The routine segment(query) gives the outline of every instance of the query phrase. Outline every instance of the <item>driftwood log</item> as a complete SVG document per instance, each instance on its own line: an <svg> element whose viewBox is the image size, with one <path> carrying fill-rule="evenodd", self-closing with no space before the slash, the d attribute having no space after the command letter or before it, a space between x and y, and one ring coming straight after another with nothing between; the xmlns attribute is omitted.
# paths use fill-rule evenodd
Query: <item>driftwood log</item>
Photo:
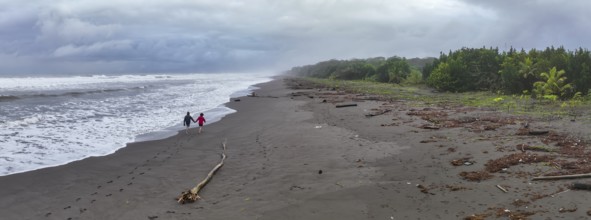
<svg viewBox="0 0 591 220"><path fill-rule="evenodd" d="M582 178L586 178L591 177L591 173L586 173L588 174L578 174L570 175L552 176L546 176L536 177L531 180L549 180L566 179Z"/></svg>
<svg viewBox="0 0 591 220"><path fill-rule="evenodd" d="M530 136L531 135L544 135L549 133L550 132L546 130L542 130L540 131L530 131L528 132Z"/></svg>
<svg viewBox="0 0 591 220"><path fill-rule="evenodd" d="M336 105L336 108L349 107L353 107L358 105L356 104L342 104L340 105Z"/></svg>
<svg viewBox="0 0 591 220"><path fill-rule="evenodd" d="M198 194L201 189L211 180L213 176L217 171L219 169L222 167L226 158L226 153L225 155L226 147L226 139L222 144L223 150L221 154L221 161L210 171L205 179L200 182L193 188L187 191L183 191L179 197L177 197L177 202L181 204L184 204L188 202L191 203L196 201L201 198Z"/></svg>

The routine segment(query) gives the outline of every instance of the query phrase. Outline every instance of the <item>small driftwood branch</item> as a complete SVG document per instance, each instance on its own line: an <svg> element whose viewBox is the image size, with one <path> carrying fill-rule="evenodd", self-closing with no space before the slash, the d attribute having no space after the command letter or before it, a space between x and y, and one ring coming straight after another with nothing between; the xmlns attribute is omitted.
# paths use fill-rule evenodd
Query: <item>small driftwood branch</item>
<svg viewBox="0 0 591 220"><path fill-rule="evenodd" d="M508 193L508 190L503 187L499 185L496 185L497 188L506 193Z"/></svg>
<svg viewBox="0 0 591 220"><path fill-rule="evenodd" d="M375 112L377 113L369 113L364 116L369 117L370 117L382 115L386 113L391 112L391 110L390 109L386 109L386 110Z"/></svg>
<svg viewBox="0 0 591 220"><path fill-rule="evenodd" d="M336 105L336 108L349 107L353 107L358 105L356 104L342 104L340 105Z"/></svg>
<svg viewBox="0 0 591 220"><path fill-rule="evenodd" d="M591 177L591 173L586 173L588 174L578 174L570 175L552 176L546 176L536 177L531 180L551 180L566 179L583 178L587 178Z"/></svg>
<svg viewBox="0 0 591 220"><path fill-rule="evenodd" d="M550 132L546 130L541 130L543 131L529 131L528 134L531 135L542 135L547 134Z"/></svg>
<svg viewBox="0 0 591 220"><path fill-rule="evenodd" d="M226 153L225 155L226 147L226 139L222 144L223 150L221 156L222 157L220 163L219 163L210 171L205 179L198 183L198 185L191 189L187 191L183 191L179 197L177 198L177 202L183 204L187 203L187 202L191 203L196 201L201 198L198 194L201 189L211 180L213 176L217 171L218 169L222 167L226 158Z"/></svg>

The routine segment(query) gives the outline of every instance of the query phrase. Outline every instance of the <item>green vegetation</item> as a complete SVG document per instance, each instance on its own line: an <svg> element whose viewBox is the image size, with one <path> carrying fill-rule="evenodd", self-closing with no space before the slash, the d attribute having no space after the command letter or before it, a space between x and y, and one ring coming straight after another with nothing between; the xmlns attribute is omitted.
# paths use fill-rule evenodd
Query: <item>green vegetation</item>
<svg viewBox="0 0 591 220"><path fill-rule="evenodd" d="M583 97L579 92L575 98L565 101L561 101L557 100L553 101L538 102L527 93L519 95L507 95L497 94L486 91L454 93L450 92L434 92L423 85L401 85L389 83L383 83L364 80L345 80L325 79L310 77L305 77L303 79L326 88L343 91L373 95L379 95L391 100L406 100L410 104L418 107L439 106L467 106L491 108L505 111L516 114L528 115L544 117L569 116L575 118L582 115L584 109L588 109L591 104L591 96Z"/></svg>
<svg viewBox="0 0 591 220"><path fill-rule="evenodd" d="M499 52L498 48L486 48L465 48L440 54L439 58L414 58L409 60L395 56L389 58L379 57L364 59L342 60L330 60L311 65L291 68L288 73L305 77L309 80L337 89L360 93L383 95L389 98L420 101L427 104L450 105L463 105L483 107L492 107L516 113L554 116L559 115L568 115L574 118L583 114L582 111L589 108L591 104L591 54L589 50L580 48L575 51L568 51L561 47L557 48L551 47L542 50L518 51L512 48L507 51Z"/></svg>
<svg viewBox="0 0 591 220"><path fill-rule="evenodd" d="M316 64L292 68L287 72L298 75L319 78L353 80L360 80L386 83L415 85L424 83L428 86L442 92L451 92L486 91L509 95L523 95L525 91L535 99L566 100L572 98L578 91L584 96L589 94L591 87L591 53L587 50L581 48L575 51L568 51L561 47L557 48L551 47L542 50L518 51L512 48L507 51L499 52L498 48L486 48L465 48L447 53L441 53L439 58L414 58L410 60L395 56L388 58L380 57L364 59L342 60L333 60L321 62Z"/></svg>

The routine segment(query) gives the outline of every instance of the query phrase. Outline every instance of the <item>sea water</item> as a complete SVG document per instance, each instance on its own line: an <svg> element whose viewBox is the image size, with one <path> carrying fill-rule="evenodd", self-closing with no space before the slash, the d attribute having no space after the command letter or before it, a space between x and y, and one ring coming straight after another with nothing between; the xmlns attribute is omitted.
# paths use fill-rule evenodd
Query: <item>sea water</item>
<svg viewBox="0 0 591 220"><path fill-rule="evenodd" d="M243 74L159 74L137 75L108 75L49 77L0 77L0 176L60 165L90 157L110 154L123 147L130 142L162 138L173 135L183 128L182 121L188 111L196 118L202 111L210 124L235 111L222 105L232 97L248 94L253 85L271 80L271 74Z"/></svg>

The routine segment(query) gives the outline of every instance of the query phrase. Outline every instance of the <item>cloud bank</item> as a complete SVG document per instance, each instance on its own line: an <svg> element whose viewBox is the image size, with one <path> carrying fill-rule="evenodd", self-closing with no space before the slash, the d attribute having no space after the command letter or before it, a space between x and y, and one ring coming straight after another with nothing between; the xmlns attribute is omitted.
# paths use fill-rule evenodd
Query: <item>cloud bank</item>
<svg viewBox="0 0 591 220"><path fill-rule="evenodd" d="M512 47L528 49L562 45L568 49L589 48L591 14L584 12L591 6L591 2L583 0L563 1L541 0L510 1L462 0L419 0L413 1L385 0L326 0L322 1L302 0L273 1L269 0L251 0L247 1L183 0L158 1L154 0L105 0L101 1L81 0L32 1L0 0L0 75L37 74L82 74L180 72L247 72L269 70L284 70L296 65L309 64L328 59L344 59L383 56L427 57L463 47L497 47L502 50Z"/></svg>

